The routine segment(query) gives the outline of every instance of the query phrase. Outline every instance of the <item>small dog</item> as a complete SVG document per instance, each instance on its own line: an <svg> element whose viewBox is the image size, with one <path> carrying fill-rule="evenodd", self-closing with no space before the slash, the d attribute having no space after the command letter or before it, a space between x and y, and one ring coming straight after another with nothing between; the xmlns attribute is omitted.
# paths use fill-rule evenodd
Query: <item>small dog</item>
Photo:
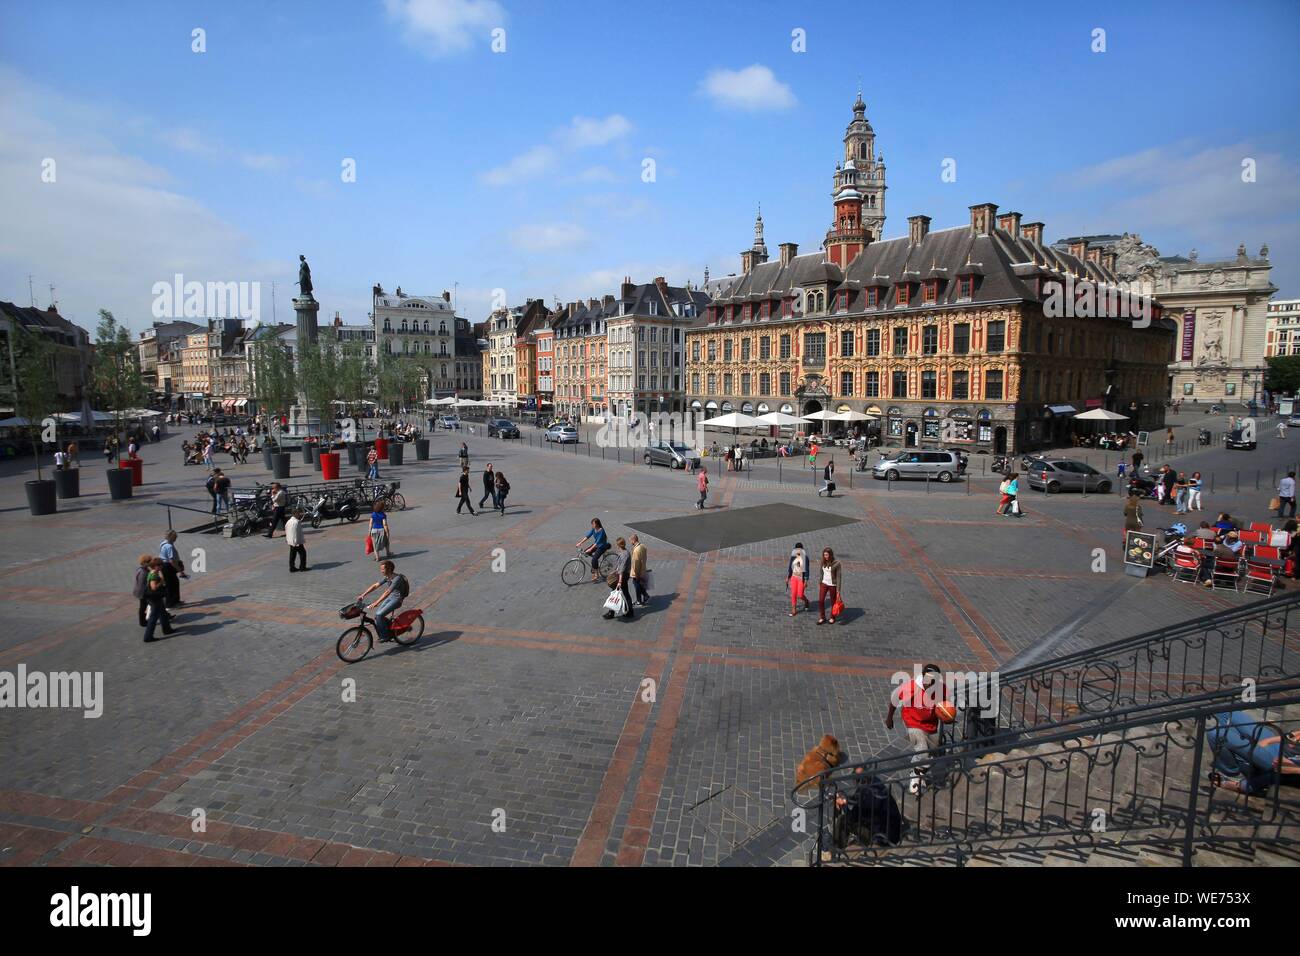
<svg viewBox="0 0 1300 956"><path fill-rule="evenodd" d="M801 791L810 789L816 785L812 778L825 771L832 769L843 762L844 757L838 741L834 736L828 734L823 736L819 744L805 755L798 765L796 771L796 782L801 785L797 788Z"/></svg>

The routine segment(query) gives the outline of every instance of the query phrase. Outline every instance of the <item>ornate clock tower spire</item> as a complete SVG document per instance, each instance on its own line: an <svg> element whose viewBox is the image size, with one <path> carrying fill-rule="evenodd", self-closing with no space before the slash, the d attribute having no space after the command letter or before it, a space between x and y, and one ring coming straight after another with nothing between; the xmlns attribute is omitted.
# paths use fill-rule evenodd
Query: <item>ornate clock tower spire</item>
<svg viewBox="0 0 1300 956"><path fill-rule="evenodd" d="M882 158L875 154L873 128L865 116L866 108L860 89L853 107L854 117L847 127L844 139L844 161L837 165L833 183L834 219L825 241L828 259L844 269L872 241L881 238L884 222L885 165Z"/></svg>

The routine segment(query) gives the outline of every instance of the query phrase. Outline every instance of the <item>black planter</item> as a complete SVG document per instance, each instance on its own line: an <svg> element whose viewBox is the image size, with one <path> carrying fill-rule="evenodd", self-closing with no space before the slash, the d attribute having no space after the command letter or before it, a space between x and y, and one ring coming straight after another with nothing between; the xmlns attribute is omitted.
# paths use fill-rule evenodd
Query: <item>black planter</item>
<svg viewBox="0 0 1300 956"><path fill-rule="evenodd" d="M390 442L388 446L388 461L389 465L402 465L404 456L404 447L403 443L395 442Z"/></svg>
<svg viewBox="0 0 1300 956"><path fill-rule="evenodd" d="M322 470L321 459L321 455L326 453L326 448L315 445L311 457L314 470L318 472Z"/></svg>
<svg viewBox="0 0 1300 956"><path fill-rule="evenodd" d="M282 452L271 456L273 466L274 476L277 480L286 480L290 477L291 465L290 454L286 452Z"/></svg>
<svg viewBox="0 0 1300 956"><path fill-rule="evenodd" d="M122 500L132 497L132 482L133 476L131 470L117 468L106 471L110 495L112 500Z"/></svg>
<svg viewBox="0 0 1300 956"><path fill-rule="evenodd" d="M267 470L272 470L273 466L273 448L269 444L263 447L263 455L265 466Z"/></svg>
<svg viewBox="0 0 1300 956"><path fill-rule="evenodd" d="M313 457L313 450L315 446L312 443L304 442L301 447L302 462L305 464L310 464Z"/></svg>
<svg viewBox="0 0 1300 956"><path fill-rule="evenodd" d="M357 442L352 442L347 445L347 455L349 464L355 466L357 463L357 454L359 446Z"/></svg>
<svg viewBox="0 0 1300 956"><path fill-rule="evenodd" d="M428 460L429 454L429 440L424 438L414 440L416 460L421 461Z"/></svg>
<svg viewBox="0 0 1300 956"><path fill-rule="evenodd" d="M29 481L25 483L26 493L30 513L34 516L52 514L57 512L56 487L55 481L47 479Z"/></svg>
<svg viewBox="0 0 1300 956"><path fill-rule="evenodd" d="M53 473L58 498L63 499L79 497L79 469L67 469Z"/></svg>
<svg viewBox="0 0 1300 956"><path fill-rule="evenodd" d="M359 472L364 475L368 473L369 469L369 465L367 460L368 450L359 450L356 459L357 467Z"/></svg>

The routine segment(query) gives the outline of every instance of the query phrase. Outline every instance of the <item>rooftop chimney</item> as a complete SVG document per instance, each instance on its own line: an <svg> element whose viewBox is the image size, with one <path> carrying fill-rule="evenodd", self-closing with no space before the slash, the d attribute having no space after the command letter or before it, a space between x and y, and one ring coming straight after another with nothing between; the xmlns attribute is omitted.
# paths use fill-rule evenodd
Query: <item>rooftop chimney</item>
<svg viewBox="0 0 1300 956"><path fill-rule="evenodd" d="M615 297L611 294L607 294L602 298L602 303L605 307L609 307L614 305L615 301Z"/></svg>
<svg viewBox="0 0 1300 956"><path fill-rule="evenodd" d="M992 230L997 211L997 204L984 203L970 206L971 220L971 228L976 235L983 236L989 235Z"/></svg>
<svg viewBox="0 0 1300 956"><path fill-rule="evenodd" d="M587 307L591 310L598 310L601 306L601 302L595 298L589 298L587 301Z"/></svg>
<svg viewBox="0 0 1300 956"><path fill-rule="evenodd" d="M1101 251L1101 263L1106 270L1114 272L1117 261L1117 253L1112 249L1106 249Z"/></svg>
<svg viewBox="0 0 1300 956"><path fill-rule="evenodd" d="M667 290L667 285L665 277L659 276L654 279L654 283L661 291L666 292Z"/></svg>
<svg viewBox="0 0 1300 956"><path fill-rule="evenodd" d="M1091 247L1086 250L1086 256L1087 260L1100 265L1100 255L1101 251L1099 247Z"/></svg>
<svg viewBox="0 0 1300 956"><path fill-rule="evenodd" d="M910 244L916 245L922 242L926 235L928 235L931 217L923 215L915 215L908 218Z"/></svg>
<svg viewBox="0 0 1300 956"><path fill-rule="evenodd" d="M998 216L997 220L999 228L1008 233L1014 239L1020 237L1021 221L1021 214L1017 212L1008 212Z"/></svg>
<svg viewBox="0 0 1300 956"><path fill-rule="evenodd" d="M1087 241L1082 239L1073 241L1068 244L1068 250L1070 255L1081 260L1085 258L1088 246Z"/></svg>
<svg viewBox="0 0 1300 956"><path fill-rule="evenodd" d="M779 244L780 256L780 261L783 266L788 265L793 258L798 255L798 247L796 243L786 242Z"/></svg>
<svg viewBox="0 0 1300 956"><path fill-rule="evenodd" d="M741 253L742 274L747 274L751 272L756 260L756 253L752 250L746 250Z"/></svg>
<svg viewBox="0 0 1300 956"><path fill-rule="evenodd" d="M1024 223L1021 229L1021 236L1028 241L1037 245L1042 245L1043 237L1044 224L1040 222Z"/></svg>
<svg viewBox="0 0 1300 956"><path fill-rule="evenodd" d="M442 297L444 301L449 302L451 301L451 294L449 290L444 289L442 293Z"/></svg>
<svg viewBox="0 0 1300 956"><path fill-rule="evenodd" d="M632 296L636 288L629 277L625 277L621 287L621 295L620 297L625 299Z"/></svg>

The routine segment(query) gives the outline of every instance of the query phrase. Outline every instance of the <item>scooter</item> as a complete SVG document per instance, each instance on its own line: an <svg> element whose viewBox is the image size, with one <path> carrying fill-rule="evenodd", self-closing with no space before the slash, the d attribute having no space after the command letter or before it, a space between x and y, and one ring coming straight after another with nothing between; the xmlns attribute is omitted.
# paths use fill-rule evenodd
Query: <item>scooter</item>
<svg viewBox="0 0 1300 956"><path fill-rule="evenodd" d="M308 519L314 529L319 527L323 520L330 518L336 518L340 521L354 522L359 519L360 514L356 504L351 498L344 498L336 504L332 495L323 493L318 499L308 515Z"/></svg>
<svg viewBox="0 0 1300 956"><path fill-rule="evenodd" d="M1003 455L998 455L993 458L990 465L991 471L1005 475L1009 473L1011 469L1011 460L1009 456Z"/></svg>

